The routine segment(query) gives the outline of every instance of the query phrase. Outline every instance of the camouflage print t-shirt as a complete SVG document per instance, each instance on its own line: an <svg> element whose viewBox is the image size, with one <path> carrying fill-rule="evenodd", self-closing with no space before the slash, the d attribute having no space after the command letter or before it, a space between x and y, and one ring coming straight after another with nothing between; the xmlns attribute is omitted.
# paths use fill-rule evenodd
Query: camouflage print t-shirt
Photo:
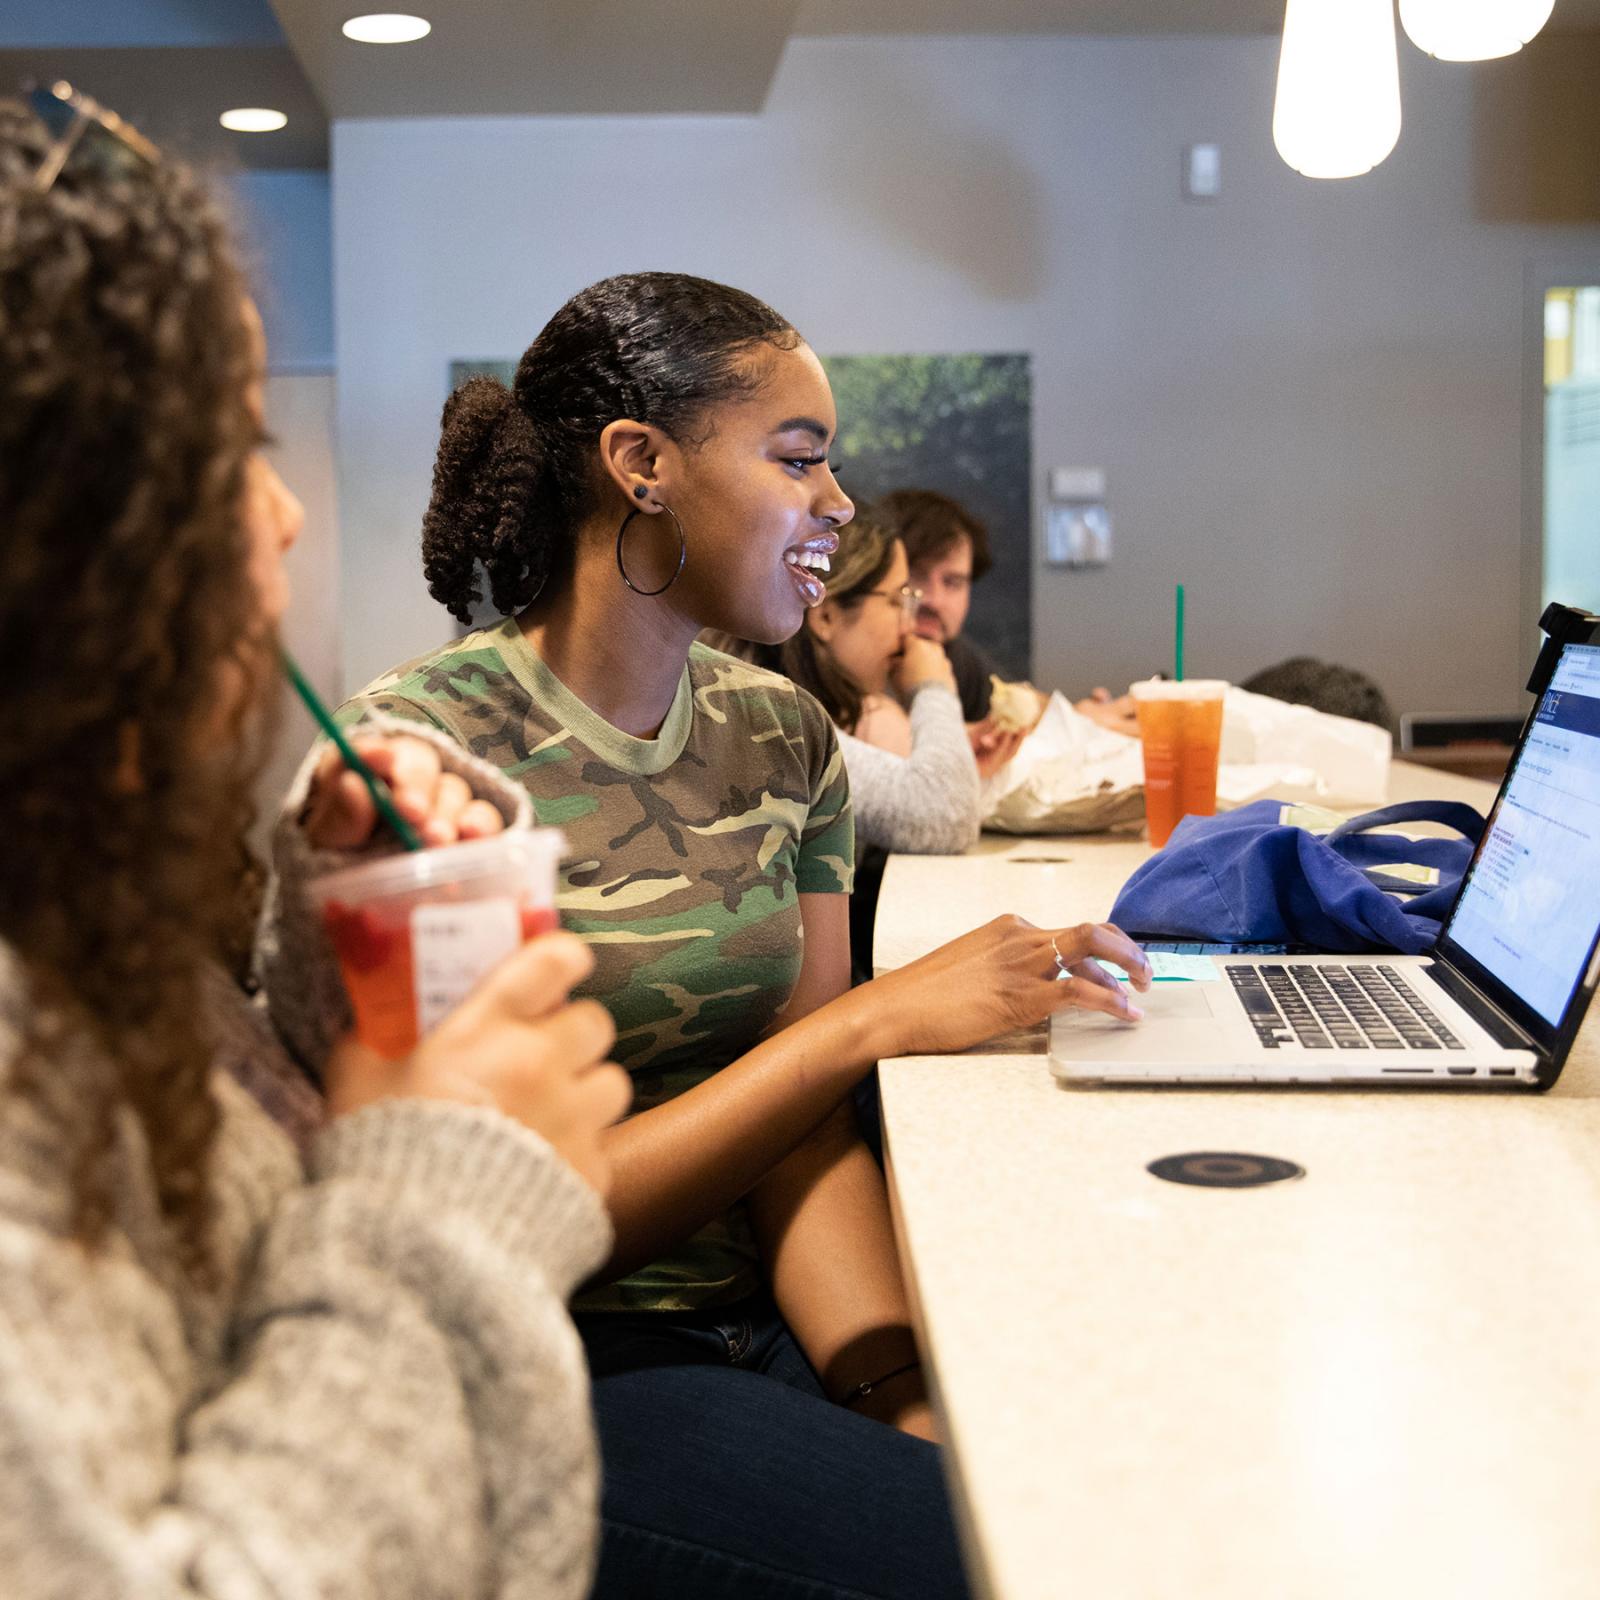
<svg viewBox="0 0 1600 1600"><path fill-rule="evenodd" d="M563 924L591 943L597 968L579 992L606 1005L618 1029L614 1057L631 1072L637 1113L674 1098L752 1048L795 986L803 956L798 894L850 892L854 833L847 782L833 726L820 705L793 682L696 644L658 738L641 741L612 727L564 687L508 619L385 674L340 708L340 721L354 721L369 707L431 723L526 786L540 823L561 827L569 842L558 898ZM690 1309L727 1303L754 1290L759 1280L755 1247L740 1205L654 1264L578 1298L582 1310Z"/></svg>

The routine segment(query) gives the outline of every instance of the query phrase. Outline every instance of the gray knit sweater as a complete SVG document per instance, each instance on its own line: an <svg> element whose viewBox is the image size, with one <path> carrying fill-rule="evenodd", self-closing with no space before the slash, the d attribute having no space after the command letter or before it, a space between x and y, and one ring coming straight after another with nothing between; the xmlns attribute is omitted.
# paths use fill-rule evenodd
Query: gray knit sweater
<svg viewBox="0 0 1600 1600"><path fill-rule="evenodd" d="M875 845L888 851L921 854L961 854L978 840L981 822L979 777L956 693L939 683L925 683L917 689L910 706L912 753L906 758L840 731L840 745L850 783L858 850Z"/></svg>
<svg viewBox="0 0 1600 1600"><path fill-rule="evenodd" d="M581 1596L589 1586L596 1532L597 1469L583 1355L563 1301L608 1251L610 1232L601 1203L540 1137L494 1111L442 1102L385 1102L318 1129L303 1155L238 1084L284 1066L260 1014L218 984L216 1090L224 1115L213 1170L221 1285L202 1293L183 1279L160 1221L145 1148L131 1116L120 1126L113 1173L116 1211L108 1238L91 1253L72 1239L67 1128L84 1116L104 1072L85 1049L51 1062L46 1103L0 1098L0 1590L8 1600L294 1600ZM14 1059L23 998L15 959L0 945L0 1072Z"/></svg>

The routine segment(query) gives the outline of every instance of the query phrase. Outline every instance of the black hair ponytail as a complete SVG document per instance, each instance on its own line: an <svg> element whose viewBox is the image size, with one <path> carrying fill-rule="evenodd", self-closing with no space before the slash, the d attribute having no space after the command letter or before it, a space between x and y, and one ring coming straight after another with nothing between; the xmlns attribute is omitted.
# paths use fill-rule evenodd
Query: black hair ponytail
<svg viewBox="0 0 1600 1600"><path fill-rule="evenodd" d="M477 573L482 567L496 611L509 616L570 575L578 527L602 503L597 443L607 423L625 417L659 427L687 446L710 407L755 393L761 377L739 358L758 344L792 350L801 340L790 324L753 296L723 285L683 274L639 273L606 279L583 290L557 312L521 359L512 390L490 377L472 377L445 402L431 498L421 532L424 570L431 594L465 623L482 599Z"/></svg>
<svg viewBox="0 0 1600 1600"><path fill-rule="evenodd" d="M465 624L482 597L476 573L480 564L487 575L491 600L504 615L526 606L549 570L547 564L533 572L534 559L542 553L528 534L528 513L538 475L538 450L531 424L515 403L512 392L494 377L474 376L451 394L444 407L430 503L423 524L424 573L431 593Z"/></svg>

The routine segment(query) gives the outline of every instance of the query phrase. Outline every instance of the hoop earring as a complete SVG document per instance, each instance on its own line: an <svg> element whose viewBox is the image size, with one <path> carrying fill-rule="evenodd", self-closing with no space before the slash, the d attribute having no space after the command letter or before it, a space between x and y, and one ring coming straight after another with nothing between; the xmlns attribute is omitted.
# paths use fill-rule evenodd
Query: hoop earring
<svg viewBox="0 0 1600 1600"><path fill-rule="evenodd" d="M686 563L687 549L685 536L680 520L672 510L663 503L659 508L671 519L680 542L680 556L675 570L665 583L655 590L642 590L634 583L626 571L623 554L623 541L627 527L643 508L631 508L623 520L618 532L616 544L616 562L619 573L627 587L634 593L644 597L659 595L672 586L680 575Z"/></svg>

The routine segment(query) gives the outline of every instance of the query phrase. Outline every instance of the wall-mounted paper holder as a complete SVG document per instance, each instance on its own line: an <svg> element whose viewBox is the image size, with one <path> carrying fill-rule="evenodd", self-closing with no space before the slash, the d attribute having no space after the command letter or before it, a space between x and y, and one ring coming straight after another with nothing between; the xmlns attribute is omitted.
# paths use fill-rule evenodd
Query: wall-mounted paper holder
<svg viewBox="0 0 1600 1600"><path fill-rule="evenodd" d="M1106 495L1106 474L1101 468L1051 468L1047 480L1047 499L1044 511L1044 559L1046 566L1069 569L1103 566L1110 562L1112 530Z"/></svg>

